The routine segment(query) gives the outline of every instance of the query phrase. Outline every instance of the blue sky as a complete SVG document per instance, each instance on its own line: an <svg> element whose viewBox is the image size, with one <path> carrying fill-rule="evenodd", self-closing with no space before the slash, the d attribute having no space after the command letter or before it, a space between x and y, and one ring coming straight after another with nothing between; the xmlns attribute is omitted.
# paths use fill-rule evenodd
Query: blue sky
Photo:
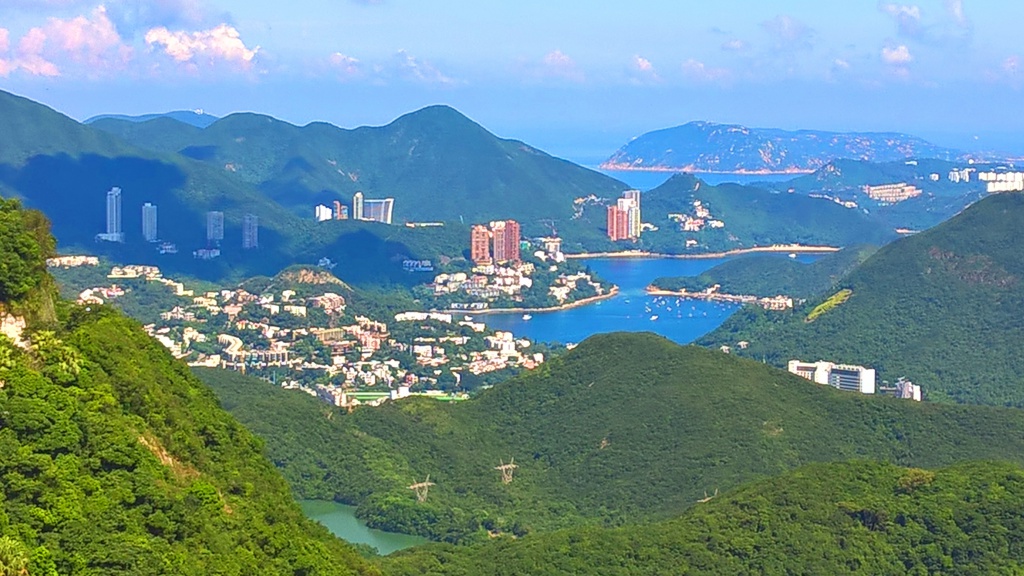
<svg viewBox="0 0 1024 576"><path fill-rule="evenodd" d="M299 124L320 120L346 127L387 122L404 113L435 103L451 104L499 135L521 139L560 155L585 161L607 156L629 138L647 131L699 119L767 127L911 132L956 146L1022 150L1016 136L1024 133L1021 94L1024 77L1024 48L1016 40L1024 3L999 0L923 0L907 3L864 0L759 0L591 2L427 0L298 0L272 2L229 0L0 0L0 88L36 99L80 120L99 113L143 113L200 107L218 116L241 110L266 113Z"/></svg>

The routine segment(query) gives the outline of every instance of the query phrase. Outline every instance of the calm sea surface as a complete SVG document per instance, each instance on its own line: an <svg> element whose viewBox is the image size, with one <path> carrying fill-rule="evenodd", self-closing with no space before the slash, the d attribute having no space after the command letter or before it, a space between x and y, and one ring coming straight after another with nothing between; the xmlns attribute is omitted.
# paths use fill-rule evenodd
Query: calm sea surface
<svg viewBox="0 0 1024 576"><path fill-rule="evenodd" d="M546 313L533 313L531 319L524 321L522 313L485 315L476 318L494 329L510 331L517 336L544 342L578 343L590 335L616 331L655 332L681 344L689 343L718 327L737 309L736 305L681 299L674 297L650 297L644 290L655 278L666 276L694 276L728 259L663 259L595 258L582 261L603 279L619 286L620 292L616 297L593 304L562 311ZM815 257L800 255L799 261L811 262Z"/></svg>

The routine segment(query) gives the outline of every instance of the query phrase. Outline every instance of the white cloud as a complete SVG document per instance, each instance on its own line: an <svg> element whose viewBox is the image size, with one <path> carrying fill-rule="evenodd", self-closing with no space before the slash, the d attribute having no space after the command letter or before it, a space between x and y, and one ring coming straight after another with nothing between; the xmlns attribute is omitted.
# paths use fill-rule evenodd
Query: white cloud
<svg viewBox="0 0 1024 576"><path fill-rule="evenodd" d="M890 16L896 21L898 34L909 37L918 37L923 34L923 30L921 22L922 16L920 7L916 5L904 5L889 3L879 5L880 10Z"/></svg>
<svg viewBox="0 0 1024 576"><path fill-rule="evenodd" d="M87 76L100 76L124 68L132 58L132 49L121 40L103 5L95 8L89 17L82 15L69 19L49 18L45 25L31 28L21 38L13 58L6 59L1 67L4 75L19 69L29 74L50 77L63 75L63 69L69 68ZM0 52L7 52L10 48L9 32L4 30L0 37Z"/></svg>
<svg viewBox="0 0 1024 576"><path fill-rule="evenodd" d="M742 40L738 39L733 39L723 43L721 46L722 50L734 52L740 52L745 50L748 48L748 44Z"/></svg>
<svg viewBox="0 0 1024 576"><path fill-rule="evenodd" d="M881 7L882 11L887 13L892 16L898 18L905 18L918 21L921 19L921 11L919 6L913 5L883 4Z"/></svg>
<svg viewBox="0 0 1024 576"><path fill-rule="evenodd" d="M631 82L638 84L661 82L661 78L651 61L639 55L634 55L631 61L629 73Z"/></svg>
<svg viewBox="0 0 1024 576"><path fill-rule="evenodd" d="M812 49L813 43L814 31L802 22L788 15L780 15L768 21L762 22L761 27L774 38L776 49L783 50Z"/></svg>
<svg viewBox="0 0 1024 576"><path fill-rule="evenodd" d="M259 46L250 49L243 41L237 29L225 23L211 29L192 32L182 31L171 31L164 27L151 28L145 35L145 42L152 48L161 47L162 51L179 63L194 65L200 60L212 65L218 62L236 64L243 68L248 69L259 50Z"/></svg>
<svg viewBox="0 0 1024 576"><path fill-rule="evenodd" d="M913 60L913 57L906 45L901 45L894 47L883 47L881 54L882 60L887 64L900 66L908 64Z"/></svg>
<svg viewBox="0 0 1024 576"><path fill-rule="evenodd" d="M970 28L970 22L965 14L962 0L946 0L945 2L948 13L956 25L962 28Z"/></svg>
<svg viewBox="0 0 1024 576"><path fill-rule="evenodd" d="M728 69L719 67L711 67L702 62L695 59L689 59L682 64L683 73L692 80L703 82L712 82L725 81L731 79L731 73Z"/></svg>
<svg viewBox="0 0 1024 576"><path fill-rule="evenodd" d="M1015 54L1006 58L1001 65L1002 70L1008 74L1016 76L1020 70L1021 64L1021 58Z"/></svg>
<svg viewBox="0 0 1024 576"><path fill-rule="evenodd" d="M345 55L339 52L334 52L329 58L331 65L345 77L354 77L360 75L362 72L360 61L356 58Z"/></svg>
<svg viewBox="0 0 1024 576"><path fill-rule="evenodd" d="M454 79L447 76L429 62L420 59L414 56L403 49L398 51L395 56L395 61L397 69L400 74L404 79L423 83L432 84L450 85L457 83Z"/></svg>
<svg viewBox="0 0 1024 576"><path fill-rule="evenodd" d="M585 76L572 58L560 50L556 49L545 55L542 60L542 74L545 76L559 78L575 82L584 82Z"/></svg>

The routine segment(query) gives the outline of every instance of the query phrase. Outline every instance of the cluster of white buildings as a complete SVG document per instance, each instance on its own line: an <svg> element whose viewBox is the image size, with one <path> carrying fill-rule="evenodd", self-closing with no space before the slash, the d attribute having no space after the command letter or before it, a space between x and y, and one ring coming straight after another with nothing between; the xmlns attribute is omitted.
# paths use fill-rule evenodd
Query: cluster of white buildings
<svg viewBox="0 0 1024 576"><path fill-rule="evenodd" d="M988 193L993 193L1019 191L1024 191L1024 172L1012 171L1002 172L988 171L986 172L979 172L978 176L979 180L986 182L986 189Z"/></svg>
<svg viewBox="0 0 1024 576"><path fill-rule="evenodd" d="M818 384L834 387L839 390L857 392L864 394L875 394L877 390L894 394L898 398L922 401L922 388L902 378L898 380L894 388L878 388L876 384L876 369L861 366L837 364L825 361L811 362L805 362L798 360L791 360L788 364L788 371Z"/></svg>
<svg viewBox="0 0 1024 576"><path fill-rule="evenodd" d="M549 294L555 298L560 304L566 301L571 293L579 288L579 284L586 284L593 288L597 295L604 295L605 288L599 283L594 281L590 275L584 272L579 272L571 275L563 274L557 277L553 285L549 287Z"/></svg>
<svg viewBox="0 0 1024 576"><path fill-rule="evenodd" d="M533 280L531 276L535 270L534 264L529 262L516 262L505 265L487 264L474 266L471 274L461 272L450 274L441 274L436 276L431 286L435 296L447 295L462 292L475 298L489 300L497 298L503 295L514 296L533 286Z"/></svg>
<svg viewBox="0 0 1024 576"><path fill-rule="evenodd" d="M709 209L703 204L701 200L693 200L694 214L674 213L668 215L669 219L679 224L682 231L687 232L701 232L706 226L712 229L725 228L725 223L718 219L713 218Z"/></svg>
<svg viewBox="0 0 1024 576"><path fill-rule="evenodd" d="M867 185L862 187L862 192L872 199L878 202L888 204L894 204L922 195L922 190L913 185L903 182L898 183L877 185Z"/></svg>
<svg viewBox="0 0 1024 576"><path fill-rule="evenodd" d="M72 255L49 258L46 260L47 266L52 267L68 268L84 266L99 266L99 258L94 256Z"/></svg>

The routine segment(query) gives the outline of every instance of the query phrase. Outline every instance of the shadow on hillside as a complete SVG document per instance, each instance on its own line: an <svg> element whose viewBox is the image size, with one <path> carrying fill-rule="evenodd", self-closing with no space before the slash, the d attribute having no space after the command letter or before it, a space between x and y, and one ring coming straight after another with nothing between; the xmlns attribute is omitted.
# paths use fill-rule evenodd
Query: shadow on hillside
<svg viewBox="0 0 1024 576"><path fill-rule="evenodd" d="M0 163L0 182L18 193L28 207L41 209L51 221L53 231L61 247L78 247L89 252L110 256L119 261L158 265L170 272L183 272L205 279L235 278L260 273L273 273L291 263L291 258L282 252L287 240L261 222L259 232L260 249L241 250L242 234L241 221L244 208L225 198L223 207L217 207L225 212L224 241L212 244L207 241L205 210L193 195L188 174L176 165L156 160L133 157L106 157L95 155L72 156L60 154L35 156L19 167ZM96 242L96 234L106 231L106 194L113 187L121 188L122 229L125 235L125 244ZM159 239L177 244L178 254L159 255L155 246L142 239L142 205L147 202L157 205ZM221 248L221 258L209 261L194 260L193 250L215 247Z"/></svg>
<svg viewBox="0 0 1024 576"><path fill-rule="evenodd" d="M429 260L436 251L427 246L413 248L405 243L387 238L381 234L388 230L377 231L364 228L341 234L334 242L325 247L323 251L337 264L333 271L334 275L350 284L395 284L410 286L432 280L431 273L411 273L403 270L403 261L408 259L417 260Z"/></svg>

